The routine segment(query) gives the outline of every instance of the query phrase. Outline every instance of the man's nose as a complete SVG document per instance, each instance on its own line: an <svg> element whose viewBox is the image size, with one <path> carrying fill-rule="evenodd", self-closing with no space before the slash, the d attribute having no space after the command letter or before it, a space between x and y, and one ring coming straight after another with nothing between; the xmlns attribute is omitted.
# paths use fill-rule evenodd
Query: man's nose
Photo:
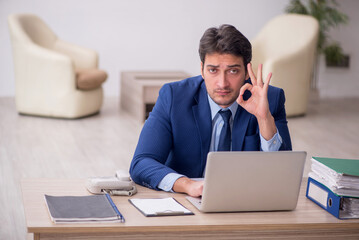
<svg viewBox="0 0 359 240"><path fill-rule="evenodd" d="M229 83L225 72L223 73L218 76L217 85L220 88L225 88L229 86Z"/></svg>

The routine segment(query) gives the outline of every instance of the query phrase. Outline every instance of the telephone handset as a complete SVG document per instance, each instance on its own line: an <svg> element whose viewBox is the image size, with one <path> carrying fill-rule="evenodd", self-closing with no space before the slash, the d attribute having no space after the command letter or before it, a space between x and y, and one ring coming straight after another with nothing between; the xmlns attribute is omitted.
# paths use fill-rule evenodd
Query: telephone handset
<svg viewBox="0 0 359 240"><path fill-rule="evenodd" d="M137 189L128 172L124 170L117 170L115 176L103 177L93 177L88 179L87 182L87 187L88 191L94 194L103 194L107 193L111 195L116 195L131 196L137 193Z"/></svg>

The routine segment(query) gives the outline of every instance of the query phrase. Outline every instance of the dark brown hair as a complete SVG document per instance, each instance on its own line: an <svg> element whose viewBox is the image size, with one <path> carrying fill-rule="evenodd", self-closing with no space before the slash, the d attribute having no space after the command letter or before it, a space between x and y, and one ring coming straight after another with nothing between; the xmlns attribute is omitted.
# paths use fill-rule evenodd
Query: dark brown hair
<svg viewBox="0 0 359 240"><path fill-rule="evenodd" d="M215 27L207 29L200 40L199 51L200 59L203 64L205 60L206 54L218 53L223 54L231 54L239 57L243 57L244 65L246 69L247 64L251 61L252 55L252 48L251 44L247 38L239 31L232 25L225 24L216 29Z"/></svg>

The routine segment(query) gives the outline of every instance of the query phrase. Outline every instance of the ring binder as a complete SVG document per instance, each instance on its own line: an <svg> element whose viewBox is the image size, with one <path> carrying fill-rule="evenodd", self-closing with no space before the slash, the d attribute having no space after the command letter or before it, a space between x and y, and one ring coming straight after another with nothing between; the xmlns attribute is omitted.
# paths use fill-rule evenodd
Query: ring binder
<svg viewBox="0 0 359 240"><path fill-rule="evenodd" d="M346 219L359 218L359 213L352 212L350 208L343 208L344 201L351 199L359 199L359 198L354 198L343 196L339 196L335 194L329 189L324 185L313 179L309 176L307 186L306 197L311 200L331 214L339 219Z"/></svg>

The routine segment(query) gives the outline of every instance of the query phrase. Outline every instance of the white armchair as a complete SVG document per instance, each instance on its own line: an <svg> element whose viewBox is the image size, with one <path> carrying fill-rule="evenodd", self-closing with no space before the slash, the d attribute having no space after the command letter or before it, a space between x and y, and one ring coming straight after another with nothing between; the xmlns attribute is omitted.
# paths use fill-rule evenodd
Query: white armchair
<svg viewBox="0 0 359 240"><path fill-rule="evenodd" d="M258 64L263 63L263 77L265 78L269 72L273 73L271 81L271 85L277 86L284 89L286 97L286 108L287 116L293 116L304 115L306 112L309 98L310 84L315 59L317 43L319 31L319 25L316 19L310 16L295 14L285 14L276 17L267 23L254 39L251 41L253 50L253 59L252 61L253 69L257 69Z"/></svg>
<svg viewBox="0 0 359 240"><path fill-rule="evenodd" d="M16 107L19 113L23 114L63 118L79 118L97 113L101 109L103 98L103 91L101 85L106 79L108 74L98 69L98 56L95 51L71 44L59 39L43 21L35 15L27 14L19 14L17 15L10 15L8 19L11 41L12 41L16 92L15 91Z"/></svg>

